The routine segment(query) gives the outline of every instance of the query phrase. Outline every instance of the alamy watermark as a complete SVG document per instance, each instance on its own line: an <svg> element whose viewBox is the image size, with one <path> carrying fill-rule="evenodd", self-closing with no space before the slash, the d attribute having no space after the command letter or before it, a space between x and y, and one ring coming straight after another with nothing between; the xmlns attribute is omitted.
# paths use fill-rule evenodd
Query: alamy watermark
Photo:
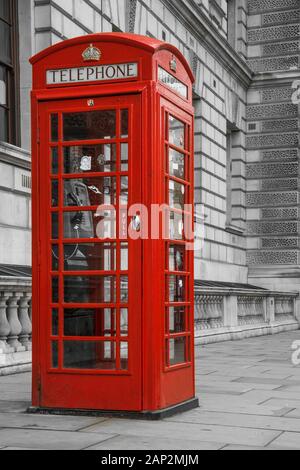
<svg viewBox="0 0 300 470"><path fill-rule="evenodd" d="M294 341L294 342L292 345L292 350L294 351L292 354L292 364L295 366L300 366L300 340L296 340L298 341Z"/></svg>

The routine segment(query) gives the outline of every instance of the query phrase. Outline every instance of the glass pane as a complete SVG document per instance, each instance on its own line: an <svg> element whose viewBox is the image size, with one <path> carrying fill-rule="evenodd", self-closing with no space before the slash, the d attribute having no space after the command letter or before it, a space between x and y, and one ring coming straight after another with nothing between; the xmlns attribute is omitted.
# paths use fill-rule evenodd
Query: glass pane
<svg viewBox="0 0 300 470"><path fill-rule="evenodd" d="M8 113L4 108L0 106L0 141L8 142Z"/></svg>
<svg viewBox="0 0 300 470"><path fill-rule="evenodd" d="M116 177L92 177L90 178L64 180L64 206L95 206L103 204L110 205L114 205L116 202Z"/></svg>
<svg viewBox="0 0 300 470"><path fill-rule="evenodd" d="M176 207L177 209L184 210L185 198L185 186L181 184L171 180L169 182L169 203L171 207Z"/></svg>
<svg viewBox="0 0 300 470"><path fill-rule="evenodd" d="M170 239L178 240L182 240L184 236L184 214L182 213L177 213L171 212L170 215L169 227L170 231Z"/></svg>
<svg viewBox="0 0 300 470"><path fill-rule="evenodd" d="M65 271L112 271L116 270L116 245L108 243L104 244L94 243L81 243L79 244L68 244L64 245L64 251Z"/></svg>
<svg viewBox="0 0 300 470"><path fill-rule="evenodd" d="M64 174L78 174L90 172L116 172L116 144L104 144L102 145L88 146L90 145L82 146L73 146L64 148Z"/></svg>
<svg viewBox="0 0 300 470"><path fill-rule="evenodd" d="M128 301L128 276L122 276L120 279L121 286L120 287L120 299L121 303L127 303Z"/></svg>
<svg viewBox="0 0 300 470"><path fill-rule="evenodd" d="M52 312L52 336L58 336L59 328L59 313L58 309L53 309Z"/></svg>
<svg viewBox="0 0 300 470"><path fill-rule="evenodd" d="M59 299L59 278L57 277L53 277L52 280L52 302L54 303L58 303Z"/></svg>
<svg viewBox="0 0 300 470"><path fill-rule="evenodd" d="M69 276L64 278L64 299L66 303L114 303L116 300L116 279L112 276L98 276L100 277L92 276Z"/></svg>
<svg viewBox="0 0 300 470"><path fill-rule="evenodd" d="M122 243L121 246L121 271L128 271L128 243Z"/></svg>
<svg viewBox="0 0 300 470"><path fill-rule="evenodd" d="M52 173L53 175L57 175L59 171L59 164L58 153L58 149L56 148L52 148L51 153L52 151Z"/></svg>
<svg viewBox="0 0 300 470"><path fill-rule="evenodd" d="M68 113L63 115L63 122L64 140L67 141L90 140L101 139L112 139L116 137L116 110L103 110L101 111L96 111L76 113Z"/></svg>
<svg viewBox="0 0 300 470"><path fill-rule="evenodd" d="M120 203L123 205L128 205L128 177L121 177L121 186Z"/></svg>
<svg viewBox="0 0 300 470"><path fill-rule="evenodd" d="M169 249L169 270L172 271L184 271L186 270L185 263L185 247L181 245L171 245Z"/></svg>
<svg viewBox="0 0 300 470"><path fill-rule="evenodd" d="M53 342L52 343L52 368L57 369L58 367L58 343L59 342L55 341Z"/></svg>
<svg viewBox="0 0 300 470"><path fill-rule="evenodd" d="M55 213L52 213L52 238L53 240L57 240L58 239L59 225L59 215L56 211Z"/></svg>
<svg viewBox="0 0 300 470"><path fill-rule="evenodd" d="M128 334L128 309L126 308L122 308L120 311L120 326L121 336L127 336Z"/></svg>
<svg viewBox="0 0 300 470"><path fill-rule="evenodd" d="M170 307L169 310L169 329L166 330L169 331L170 334L174 333L180 333L185 331L186 330L185 321L185 308L183 307Z"/></svg>
<svg viewBox="0 0 300 470"><path fill-rule="evenodd" d="M121 171L128 171L128 156L129 148L127 143L123 143L125 144L121 144Z"/></svg>
<svg viewBox="0 0 300 470"><path fill-rule="evenodd" d="M52 194L51 203L52 207L58 207L59 203L59 183L57 180L53 180L52 183Z"/></svg>
<svg viewBox="0 0 300 470"><path fill-rule="evenodd" d="M128 110L122 110L121 113L121 137L123 138L127 138L128 136L128 127L129 115Z"/></svg>
<svg viewBox="0 0 300 470"><path fill-rule="evenodd" d="M120 344L120 348L121 366L121 370L128 370L128 343L126 342L121 342Z"/></svg>
<svg viewBox="0 0 300 470"><path fill-rule="evenodd" d="M58 132L59 134L58 127L58 114L55 114L51 115L51 141L53 142L57 142L58 140Z"/></svg>
<svg viewBox="0 0 300 470"><path fill-rule="evenodd" d="M59 246L57 245L52 245L52 271L58 271L59 269Z"/></svg>
<svg viewBox="0 0 300 470"><path fill-rule="evenodd" d="M178 338L170 339L169 342L169 356L170 366L187 362L186 354L185 349L186 351L186 338L184 337L182 338Z"/></svg>
<svg viewBox="0 0 300 470"><path fill-rule="evenodd" d="M169 142L174 145L178 147L185 148L185 127L184 123L183 123L172 116L169 116Z"/></svg>
<svg viewBox="0 0 300 470"><path fill-rule="evenodd" d="M64 341L64 352L63 365L65 369L75 369L98 370L116 370L116 362L115 343L106 341Z"/></svg>
<svg viewBox="0 0 300 470"><path fill-rule="evenodd" d="M116 230L116 220L115 211L109 210L101 210L94 211L82 211L64 212L64 236L66 239L71 238L96 238L100 239L115 238Z"/></svg>
<svg viewBox="0 0 300 470"><path fill-rule="evenodd" d="M6 23L0 19L0 61L5 62L3 63L11 64L12 60L11 59L11 27Z"/></svg>
<svg viewBox="0 0 300 470"><path fill-rule="evenodd" d="M0 66L0 105L7 105L7 75L6 70L5 68Z"/></svg>
<svg viewBox="0 0 300 470"><path fill-rule="evenodd" d="M185 301L185 277L174 276L170 276L169 279L169 301L172 302L181 302Z"/></svg>
<svg viewBox="0 0 300 470"><path fill-rule="evenodd" d="M0 17L8 22L10 22L10 1L12 0L0 0Z"/></svg>
<svg viewBox="0 0 300 470"><path fill-rule="evenodd" d="M182 154L172 149L169 149L169 174L178 178L185 179L185 156Z"/></svg>
<svg viewBox="0 0 300 470"><path fill-rule="evenodd" d="M108 336L112 337L116 336L116 315L114 309L97 308L93 309L83 309L78 308L74 309L64 309L64 336L81 337L101 337Z"/></svg>

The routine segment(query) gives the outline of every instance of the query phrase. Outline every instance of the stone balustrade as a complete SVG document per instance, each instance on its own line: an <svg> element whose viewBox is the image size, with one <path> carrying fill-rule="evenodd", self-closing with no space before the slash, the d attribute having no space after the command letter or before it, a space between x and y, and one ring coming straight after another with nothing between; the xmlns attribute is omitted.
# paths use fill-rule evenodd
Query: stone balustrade
<svg viewBox="0 0 300 470"><path fill-rule="evenodd" d="M0 277L0 372L2 367L12 366L20 364L30 363L31 359L31 336L32 332L31 309L31 278L23 278Z"/></svg>
<svg viewBox="0 0 300 470"><path fill-rule="evenodd" d="M241 339L246 337L273 334L279 332L299 329L299 324L300 316L298 313L300 305L297 293L287 293L273 292L261 289L244 289L209 287L205 286L202 287L196 286L195 291L195 330L196 342L206 343L234 339Z"/></svg>

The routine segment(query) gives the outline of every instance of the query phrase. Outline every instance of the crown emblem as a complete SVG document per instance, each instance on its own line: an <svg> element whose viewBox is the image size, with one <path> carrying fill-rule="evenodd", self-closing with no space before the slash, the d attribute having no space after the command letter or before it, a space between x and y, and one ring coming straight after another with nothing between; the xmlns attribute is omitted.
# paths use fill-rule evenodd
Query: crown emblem
<svg viewBox="0 0 300 470"><path fill-rule="evenodd" d="M173 56L171 61L170 62L170 69L174 72L176 73L177 71L177 62L175 57Z"/></svg>
<svg viewBox="0 0 300 470"><path fill-rule="evenodd" d="M101 58L101 51L96 47L92 45L94 44L90 44L90 46L83 52L82 56L84 61L99 61Z"/></svg>

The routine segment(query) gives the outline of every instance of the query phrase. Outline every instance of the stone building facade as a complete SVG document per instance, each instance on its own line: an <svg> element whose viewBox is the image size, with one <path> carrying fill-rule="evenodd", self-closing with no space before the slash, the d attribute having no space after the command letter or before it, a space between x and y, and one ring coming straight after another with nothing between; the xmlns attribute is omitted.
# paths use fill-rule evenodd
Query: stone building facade
<svg viewBox="0 0 300 470"><path fill-rule="evenodd" d="M31 259L30 246L30 109L31 69L27 58L41 50L62 40L95 32L125 31L154 37L175 44L187 58L195 75L194 102L196 116L195 139L195 199L203 232L203 248L196 253L195 273L198 290L198 320L205 323L205 327L236 327L246 324L270 323L276 312L261 288L270 289L279 295L277 316L287 314L286 319L295 320L297 302L292 298L280 297L279 290L300 292L299 269L299 105L296 98L300 81L299 48L300 0L11 0L0 0L0 22L8 23L15 50L11 61L0 56L0 85L4 81L1 77L1 67L8 65L10 77L15 77L16 93L10 101L15 107L9 112L15 130L9 134L2 129L0 140L0 262L4 276L12 270L27 274ZM13 24L9 24L4 8L7 3L12 5ZM0 109L8 104L0 88ZM256 295L247 299L249 292Z"/></svg>

